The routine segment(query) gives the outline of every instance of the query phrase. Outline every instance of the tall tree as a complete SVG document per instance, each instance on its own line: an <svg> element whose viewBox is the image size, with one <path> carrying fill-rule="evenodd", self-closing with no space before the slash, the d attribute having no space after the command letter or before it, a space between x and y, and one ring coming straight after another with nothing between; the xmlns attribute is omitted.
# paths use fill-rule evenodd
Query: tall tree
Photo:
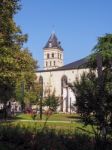
<svg viewBox="0 0 112 150"><path fill-rule="evenodd" d="M14 20L14 16L20 9L20 0L0 0L0 101L6 104L6 103L9 99L15 95L15 88L17 83L19 82L26 81L27 85L29 85L33 83L35 79L36 62L32 57L32 56L27 49L23 48L23 44L27 41L27 35L23 35L21 30L20 27L17 26Z"/></svg>
<svg viewBox="0 0 112 150"><path fill-rule="evenodd" d="M92 51L93 53L94 54L90 55L89 67L92 68L96 69L97 66L96 57L98 53L102 56L102 63L103 67L108 68L112 68L112 34L107 34L103 36L98 38L98 42L97 43L94 47Z"/></svg>
<svg viewBox="0 0 112 150"><path fill-rule="evenodd" d="M91 54L89 62L90 72L88 73L84 73L81 77L79 81L78 79L75 83L74 81L73 91L75 91L76 97L76 104L78 111L81 115L82 120L83 120L86 125L91 124L94 132L95 134L96 141L96 145L99 146L99 149L106 149L106 142L109 134L110 135L111 135L112 127L112 69L112 63L111 65L112 59L112 34L107 34L103 37L98 38L98 42L96 46L94 47L94 51L92 55ZM98 65L97 62L96 58L98 54L102 57L102 61L98 59ZM99 143L99 139L105 145L99 144ZM98 69L98 76L95 70L93 69ZM100 65L100 71L99 68L99 63Z"/></svg>

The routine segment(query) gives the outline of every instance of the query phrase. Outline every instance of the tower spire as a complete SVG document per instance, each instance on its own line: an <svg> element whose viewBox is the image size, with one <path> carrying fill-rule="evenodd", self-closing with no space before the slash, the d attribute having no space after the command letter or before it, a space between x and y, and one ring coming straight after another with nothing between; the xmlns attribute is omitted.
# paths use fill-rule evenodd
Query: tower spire
<svg viewBox="0 0 112 150"><path fill-rule="evenodd" d="M45 70L58 68L59 67L63 66L63 50L60 44L60 40L59 42L58 40L55 33L53 32L52 31L51 35L48 40L46 44L43 49L44 49L44 68Z"/></svg>

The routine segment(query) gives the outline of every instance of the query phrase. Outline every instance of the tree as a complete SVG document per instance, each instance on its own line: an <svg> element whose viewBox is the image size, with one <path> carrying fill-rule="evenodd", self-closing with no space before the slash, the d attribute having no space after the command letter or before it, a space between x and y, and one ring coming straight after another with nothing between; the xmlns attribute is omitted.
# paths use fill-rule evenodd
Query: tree
<svg viewBox="0 0 112 150"><path fill-rule="evenodd" d="M51 93L53 94L47 94L49 95L45 98L44 105L46 106L50 109L55 112L56 111L58 106L59 106L59 99L58 101L59 98L55 96L55 92Z"/></svg>
<svg viewBox="0 0 112 150"><path fill-rule="evenodd" d="M84 121L85 125L91 124L90 125L92 126L95 136L96 140L96 144L97 146L99 145L99 149L106 149L106 147L108 135L111 135L112 127L112 72L111 68L112 52L112 35L107 33L104 37L100 37L97 44L94 49L94 53L90 56L89 67L90 67L90 71L91 72L82 74L81 78L75 82L74 83L74 89L76 96L76 104L78 111L81 115L81 119ZM100 76L96 73L95 69L97 69L97 64L96 57L99 53L100 54L102 58L102 66L100 71L102 72ZM98 143L100 142L99 141L105 143L104 145Z"/></svg>
<svg viewBox="0 0 112 150"><path fill-rule="evenodd" d="M28 83L24 81L22 82L18 82L18 84L16 86L16 90L15 94L16 92L16 96L15 98L22 104L23 104L22 108L24 109L26 108L30 108L32 104L39 105L39 97L41 89L41 87L38 82L35 82L31 84L31 82L28 86Z"/></svg>
<svg viewBox="0 0 112 150"><path fill-rule="evenodd" d="M5 106L8 100L16 95L15 93L18 81L19 82L23 82L24 80L27 84L28 85L33 83L35 79L35 71L37 66L36 65L37 62L32 58L32 56L27 49L23 48L23 44L27 41L27 35L23 35L21 30L20 27L17 26L13 18L14 16L20 8L20 0L1 0L0 3L0 101L4 103L4 107Z"/></svg>
<svg viewBox="0 0 112 150"><path fill-rule="evenodd" d="M93 54L90 55L89 64L88 64L90 68L95 69L96 69L97 66L96 57L98 53L102 56L103 62L102 60L103 66L103 67L107 68L111 68L112 66L112 34L106 34L105 36L101 37L98 38L98 42L94 47L92 51L93 51Z"/></svg>
<svg viewBox="0 0 112 150"><path fill-rule="evenodd" d="M101 92L99 89L98 78L94 72L89 72L91 73L84 73L81 77L80 81L77 80L74 84L76 97L76 103L75 105L77 108L78 113L80 113L82 121L86 124L84 125L91 125L94 133L96 142L96 146L102 148L100 149L105 149L108 139L108 135L111 135L112 129L112 73L110 76L110 72L103 72L104 76L103 88ZM103 148L101 143L98 142L103 142Z"/></svg>

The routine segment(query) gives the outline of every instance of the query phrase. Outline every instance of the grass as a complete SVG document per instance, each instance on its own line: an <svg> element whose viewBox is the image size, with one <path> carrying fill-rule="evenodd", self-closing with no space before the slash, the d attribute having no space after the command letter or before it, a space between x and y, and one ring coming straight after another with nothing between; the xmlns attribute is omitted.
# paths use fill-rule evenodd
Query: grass
<svg viewBox="0 0 112 150"><path fill-rule="evenodd" d="M0 150L41 150L43 149L48 150L74 150L74 146L76 150L88 150L88 149L86 149L88 142L89 149L90 150L92 150L90 145L89 142L91 142L89 137L87 134L87 136L83 134L83 135L75 132L71 132L71 130L66 130L66 133L65 130L60 130L48 128L37 130L37 122L36 125L33 121L33 124L23 123L23 122L18 124L17 120L16 122L10 123L9 122L4 124L2 123L0 130Z"/></svg>
<svg viewBox="0 0 112 150"><path fill-rule="evenodd" d="M67 114L55 114L51 115L48 122L46 122L46 115L43 115L43 121L39 120L39 115L37 115L35 122L32 118L31 114L19 114L14 118L16 119L4 122L0 122L0 150L16 150L43 150L54 150L52 149L59 150L74 150L74 148L77 150L94 150L95 143L95 139L92 133L92 131L91 126L87 126L85 127L83 123L80 121L80 117L76 114L71 114L73 115ZM109 146L104 150L108 150L112 149L112 144L111 140L110 140L107 146ZM100 147L96 148L99 150L103 150L102 149L103 142Z"/></svg>
<svg viewBox="0 0 112 150"><path fill-rule="evenodd" d="M31 114L19 114L14 118L16 119L4 122L0 122L0 150L30 150L45 150L54 150L52 149L59 150L74 150L74 148L77 150L94 150L95 140L94 135L93 137L91 126L87 126L85 127L84 125L80 120L79 116L76 114L71 114L73 115L67 114L54 114L50 116L49 121L52 121L50 122L45 122L46 116L47 115L43 115L43 121L39 120L39 115L37 115L37 119L36 120L32 120ZM112 146L111 141L109 141L107 150L108 150L112 149ZM98 144L101 145L101 147L97 150L102 150L102 146L104 144Z"/></svg>
<svg viewBox="0 0 112 150"><path fill-rule="evenodd" d="M93 150L97 148L97 150L102 150L102 149L104 146L102 142L104 141L99 141L98 147L95 147L95 138L89 134L77 131L77 124L78 126L79 127L83 127L80 123L80 125L77 123L67 123L63 124L63 123L58 124L54 124L56 125L55 129L53 123L47 123L47 127L43 128L44 127L42 122L24 122L16 121L14 122L7 122L3 123L2 121L0 128L0 150L45 150L74 150L75 147L75 150ZM110 140L107 146L109 146L104 150L108 150L112 149L112 144L111 140ZM64 128L67 127L67 129ZM86 129L89 130L89 128ZM59 128L56 127L58 126ZM50 125L50 129L49 127Z"/></svg>
<svg viewBox="0 0 112 150"><path fill-rule="evenodd" d="M27 114L21 113L19 114L17 114L14 119L21 120L32 120L31 114Z"/></svg>
<svg viewBox="0 0 112 150"><path fill-rule="evenodd" d="M34 121L32 118L32 116L33 115L29 114L20 113L15 116L14 120L10 120L9 122L1 122L0 124L5 126L9 125L10 126L20 126L22 128L32 130L32 131L41 130L44 128L56 129L57 131L62 130L64 130L65 133L68 132L74 133L72 132L77 131L83 133L87 133L91 135L92 135L92 130L91 126L87 125L89 126L84 126L84 124L82 123L78 114L52 114L46 122L46 117L48 116L44 115L42 116L43 120L40 120L39 117L39 113Z"/></svg>
<svg viewBox="0 0 112 150"><path fill-rule="evenodd" d="M54 122L56 123L52 122L47 122L45 125L45 122L41 122L35 121L37 122L30 122L18 121L15 121L11 122L4 122L0 123L1 126L18 127L22 129L27 130L28 130L35 133L35 132L39 130L41 131L47 128L48 129L54 130L58 132L61 131L59 132L63 131L64 134L68 134L68 133L72 135L73 134L75 133L73 132L85 133L91 136L93 135L92 132L91 126L83 127L85 126L81 123L73 122L75 123L70 123Z"/></svg>
<svg viewBox="0 0 112 150"><path fill-rule="evenodd" d="M76 114L52 114L49 118L48 120L51 121L72 121L77 120L78 121L79 116ZM15 119L19 120L17 119L22 120L32 120L32 115L31 114L27 114L21 113L22 114L17 114L15 118ZM43 114L42 117L43 121L44 119L45 121L47 116ZM40 116L39 117L39 113L36 118L36 120L39 120Z"/></svg>
<svg viewBox="0 0 112 150"><path fill-rule="evenodd" d="M74 132L75 130L81 132L88 132L88 133L92 131L91 126L89 126L85 127L83 123L80 121L79 116L78 114L52 114L49 118L47 122L46 121L46 117L48 116L44 115L43 116L43 121L39 120L39 113L37 116L35 121L33 121L31 114L26 114L20 113L22 114L17 114L14 120L15 121L8 122L9 125L14 126L18 126L18 125L23 128L29 128L31 130L44 129L42 128L47 127L52 129L61 130L65 130L65 132L67 132L71 130L71 132ZM5 125L7 123L1 123Z"/></svg>

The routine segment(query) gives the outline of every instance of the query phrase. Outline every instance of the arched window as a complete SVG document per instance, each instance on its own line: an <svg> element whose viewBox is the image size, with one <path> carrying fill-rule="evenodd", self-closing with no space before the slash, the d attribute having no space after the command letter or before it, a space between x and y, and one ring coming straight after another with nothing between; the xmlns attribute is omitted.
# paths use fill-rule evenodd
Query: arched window
<svg viewBox="0 0 112 150"><path fill-rule="evenodd" d="M64 87L67 85L67 76L64 75L61 80L61 86Z"/></svg>
<svg viewBox="0 0 112 150"><path fill-rule="evenodd" d="M52 58L54 58L54 53L52 53Z"/></svg>
<svg viewBox="0 0 112 150"><path fill-rule="evenodd" d="M49 60L49 53L47 53L47 57Z"/></svg>
<svg viewBox="0 0 112 150"><path fill-rule="evenodd" d="M61 82L61 111L63 111L63 87L64 89L67 85L67 76L65 74L63 77L62 75ZM68 102L68 97L67 100Z"/></svg>

